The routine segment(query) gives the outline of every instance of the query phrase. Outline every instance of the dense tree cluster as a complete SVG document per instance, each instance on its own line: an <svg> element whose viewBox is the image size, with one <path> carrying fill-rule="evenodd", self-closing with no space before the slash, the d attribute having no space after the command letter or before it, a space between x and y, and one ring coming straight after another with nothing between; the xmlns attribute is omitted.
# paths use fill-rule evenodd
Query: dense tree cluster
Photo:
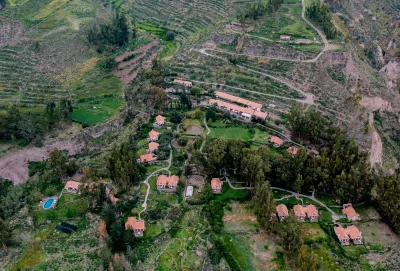
<svg viewBox="0 0 400 271"><path fill-rule="evenodd" d="M247 148L242 140L238 139L227 140L219 138L213 141L211 145L207 146L208 160L208 168L211 174L223 175L228 169L234 173L240 172L239 173L243 179L247 181L250 186L253 187L257 181L264 181L270 170L270 161L268 147L262 146L256 150Z"/></svg>
<svg viewBox="0 0 400 271"><path fill-rule="evenodd" d="M312 109L307 109L304 107L294 107L288 117L291 127L293 133L317 143L321 146L319 155L309 154L305 149L301 149L293 159L286 157L278 157L273 162L273 171L271 180L274 185L288 188L293 190L306 192L313 189L334 195L342 201L359 202L365 199L369 194L372 188L374 182L372 173L368 161L367 154L359 151L358 147L353 140L349 140L345 132L336 128L318 116L317 112ZM315 123L316 130L311 126Z"/></svg>
<svg viewBox="0 0 400 271"><path fill-rule="evenodd" d="M397 174L386 176L380 176L377 181L376 187L376 191L377 208L380 213L392 227L397 233L400 233L400 203L399 199L400 191L400 177L398 173Z"/></svg>
<svg viewBox="0 0 400 271"><path fill-rule="evenodd" d="M97 51L100 53L110 50L111 51L118 47L123 46L128 43L131 39L136 37L136 33L134 29L129 29L129 24L126 16L122 13L118 13L109 24L96 25L88 31L87 38L90 43L97 47Z"/></svg>
<svg viewBox="0 0 400 271"><path fill-rule="evenodd" d="M109 173L109 177L114 181L114 183L124 189L128 189L131 185L140 181L141 181L146 169L136 161L137 143L131 138L126 142L118 144L114 144L106 159L106 166Z"/></svg>
<svg viewBox="0 0 400 271"><path fill-rule="evenodd" d="M333 23L332 22L330 13L329 9L326 4L323 3L318 1L314 1L310 6L306 8L306 15L309 19L310 18L320 24L324 32L329 39L333 39L337 36L337 31Z"/></svg>
<svg viewBox="0 0 400 271"><path fill-rule="evenodd" d="M248 18L252 19L253 20L257 20L268 12L273 12L277 11L283 2L283 0L260 0L258 1L246 4L246 6L240 11L238 11L238 18L240 22L244 23L244 21Z"/></svg>
<svg viewBox="0 0 400 271"><path fill-rule="evenodd" d="M169 158L170 154L170 143L172 139L173 136L171 132L165 132L160 135L159 138L158 142L159 144L158 150L155 151L155 154L157 154L158 160L166 160Z"/></svg>
<svg viewBox="0 0 400 271"><path fill-rule="evenodd" d="M333 129L328 128L333 128L330 122L326 118L322 117L320 113L314 108L307 109L307 106L301 104L297 104L292 108L288 117L290 128L294 136L301 138L305 138L309 140L313 143L317 143L318 144L323 143L323 140L327 139L330 134L331 134Z"/></svg>
<svg viewBox="0 0 400 271"><path fill-rule="evenodd" d="M25 143L33 143L38 146L41 145L45 135L45 132L53 128L56 123L68 121L73 110L71 101L63 99L59 103L51 102L47 102L44 114L40 113L27 112L21 111L18 107L14 105L9 108L4 115L0 115L0 140L21 139L25 141Z"/></svg>
<svg viewBox="0 0 400 271"><path fill-rule="evenodd" d="M125 97L127 101L130 108L142 108L152 115L159 112L166 107L168 103L168 99L167 94L162 90L165 85L164 78L164 73L159 61L154 59L152 69L148 70L141 70L139 73L135 84L131 84L125 91Z"/></svg>
<svg viewBox="0 0 400 271"><path fill-rule="evenodd" d="M262 227L269 232L273 229L275 223L275 219L271 218L276 215L276 208L275 201L273 197L272 192L270 185L268 181L263 181L256 184L254 200L255 204L255 212L257 216L259 222Z"/></svg>

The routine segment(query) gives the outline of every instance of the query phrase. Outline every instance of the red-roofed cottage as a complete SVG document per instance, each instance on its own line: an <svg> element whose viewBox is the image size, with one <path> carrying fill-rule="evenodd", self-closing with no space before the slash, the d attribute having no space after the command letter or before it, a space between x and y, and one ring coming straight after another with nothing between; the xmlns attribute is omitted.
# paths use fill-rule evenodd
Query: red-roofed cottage
<svg viewBox="0 0 400 271"><path fill-rule="evenodd" d="M138 220L134 217L128 217L128 219L125 224L125 229L128 230L133 230L134 232L134 236L137 237L142 237L145 230L145 224L143 220Z"/></svg>
<svg viewBox="0 0 400 271"><path fill-rule="evenodd" d="M283 140L280 138L276 136L272 136L269 140L274 146L275 147L281 147L283 143Z"/></svg>
<svg viewBox="0 0 400 271"><path fill-rule="evenodd" d="M67 183L66 183L64 188L69 192L76 193L79 191L79 187L81 184L82 183L78 182L70 180L71 181L67 181Z"/></svg>
<svg viewBox="0 0 400 271"><path fill-rule="evenodd" d="M286 219L289 215L288 209L287 209L286 205L282 204L280 204L276 206L276 211L280 221L282 221Z"/></svg>
<svg viewBox="0 0 400 271"><path fill-rule="evenodd" d="M354 208L353 208L351 203L348 203L343 205L342 214L346 216L347 218L348 219L352 221L360 220L361 219L360 215L356 212Z"/></svg>
<svg viewBox="0 0 400 271"><path fill-rule="evenodd" d="M213 178L211 181L211 188L214 194L215 193L221 193L222 189L223 183L219 178Z"/></svg>
<svg viewBox="0 0 400 271"><path fill-rule="evenodd" d="M175 191L179 182L179 177L175 175L168 177L166 175L162 174L163 175L158 176L157 183L157 188L159 191L163 191L167 190L171 191Z"/></svg>
<svg viewBox="0 0 400 271"><path fill-rule="evenodd" d="M158 125L162 125L166 123L165 122L166 118L160 115L156 116L156 122L154 122Z"/></svg>
<svg viewBox="0 0 400 271"><path fill-rule="evenodd" d="M148 141L157 141L159 137L160 133L154 130L151 130L149 133Z"/></svg>

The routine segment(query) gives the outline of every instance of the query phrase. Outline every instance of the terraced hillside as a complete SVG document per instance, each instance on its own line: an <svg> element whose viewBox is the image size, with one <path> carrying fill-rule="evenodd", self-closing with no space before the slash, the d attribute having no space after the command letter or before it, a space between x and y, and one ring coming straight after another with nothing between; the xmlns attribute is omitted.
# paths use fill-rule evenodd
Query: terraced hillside
<svg viewBox="0 0 400 271"><path fill-rule="evenodd" d="M72 119L82 121L83 116L98 115L102 117L89 119L86 123L96 123L116 114L123 103L122 98L123 85L120 79L102 67L102 57L89 47L86 37L86 32L95 20L97 24L108 21L112 13L104 8L101 3L84 0L74 1L55 0L51 1L10 1L8 6L0 12L0 110L4 110L12 104L31 110L42 109L47 101L56 101L62 98L68 98L75 102L76 110ZM104 106L102 98L106 98L106 104L112 99L112 107ZM93 100L91 105L85 104L89 100Z"/></svg>
<svg viewBox="0 0 400 271"><path fill-rule="evenodd" d="M144 0L138 0L135 4L137 19L143 23L149 23L173 31L178 34L177 40L181 43L191 43L203 33L208 31L212 31L216 25L220 22L228 19L230 12L232 8L231 1L227 0L185 0L181 1L159 0L150 1Z"/></svg>
<svg viewBox="0 0 400 271"><path fill-rule="evenodd" d="M31 107L44 105L46 100L55 99L59 99L70 96L65 90L64 86L58 84L48 76L37 68L39 62L38 55L33 52L28 48L25 48L21 46L6 46L0 48L0 109L8 106L12 104L17 104L24 107Z"/></svg>

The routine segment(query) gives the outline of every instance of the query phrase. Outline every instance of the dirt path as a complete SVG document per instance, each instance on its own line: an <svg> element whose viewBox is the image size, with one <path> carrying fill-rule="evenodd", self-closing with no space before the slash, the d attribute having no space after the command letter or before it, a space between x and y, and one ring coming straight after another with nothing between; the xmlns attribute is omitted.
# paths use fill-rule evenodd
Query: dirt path
<svg viewBox="0 0 400 271"><path fill-rule="evenodd" d="M383 163L383 146L381 138L379 134L376 130L374 126L374 122L373 113L369 113L369 122L370 128L372 131L372 136L371 151L369 160L372 167L373 166L381 166Z"/></svg>
<svg viewBox="0 0 400 271"><path fill-rule="evenodd" d="M140 212L138 216L140 220L140 218L141 214L146 211L147 207L147 204L148 196L150 192L150 185L148 181L152 177L157 173L163 171L168 171L169 173L169 168L171 167L172 161L172 148L170 151L170 156L168 160L168 166L157 170L153 172L147 177L143 183L147 186L147 189L144 202L141 207L145 208Z"/></svg>

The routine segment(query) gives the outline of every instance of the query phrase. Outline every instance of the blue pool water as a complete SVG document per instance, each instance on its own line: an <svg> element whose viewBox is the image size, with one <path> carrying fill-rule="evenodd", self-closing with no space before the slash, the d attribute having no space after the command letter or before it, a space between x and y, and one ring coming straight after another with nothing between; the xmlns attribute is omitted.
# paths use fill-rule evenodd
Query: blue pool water
<svg viewBox="0 0 400 271"><path fill-rule="evenodd" d="M54 199L48 199L45 203L43 207L45 209L49 209L52 205L54 201Z"/></svg>

